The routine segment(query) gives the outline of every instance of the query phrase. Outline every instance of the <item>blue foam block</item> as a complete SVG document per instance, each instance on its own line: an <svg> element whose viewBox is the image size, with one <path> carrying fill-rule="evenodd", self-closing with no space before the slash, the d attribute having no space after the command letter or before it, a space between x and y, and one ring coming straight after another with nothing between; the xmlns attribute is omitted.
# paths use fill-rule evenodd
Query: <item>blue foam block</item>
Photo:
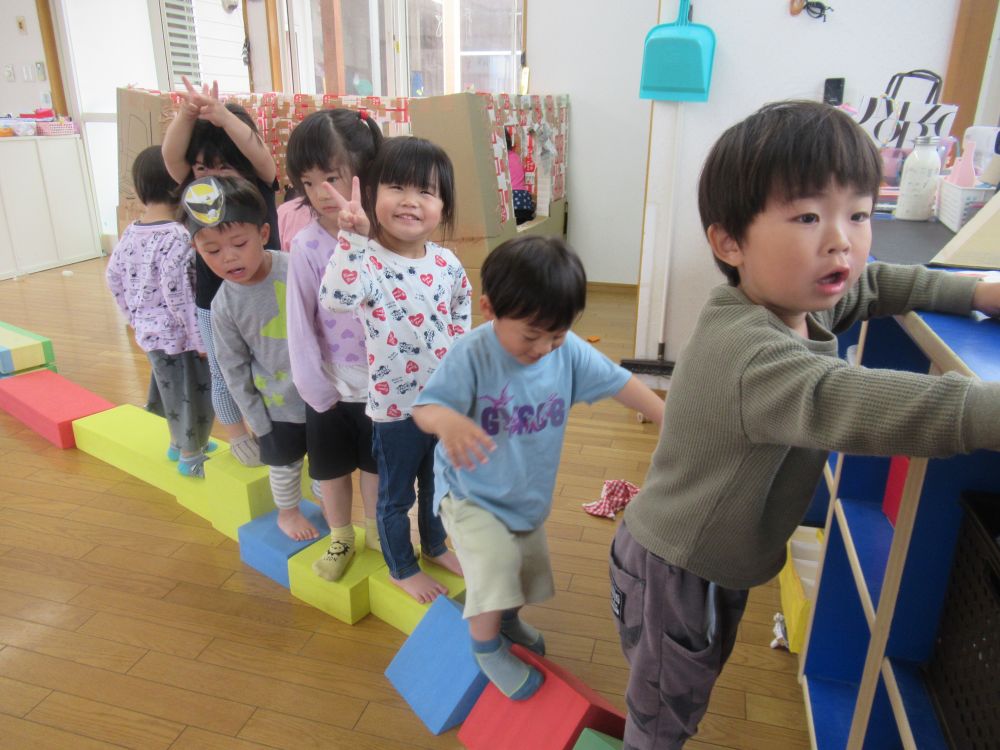
<svg viewBox="0 0 1000 750"><path fill-rule="evenodd" d="M277 509L240 526L238 530L238 538L241 560L286 588L290 588L288 568L288 559L303 549L315 543L315 539L303 541L294 541L277 527ZM307 519L311 521L321 535L329 535L329 528L318 505L307 500L302 500L300 508Z"/></svg>
<svg viewBox="0 0 1000 750"><path fill-rule="evenodd" d="M385 675L429 730L438 735L463 722L489 681L479 668L472 654L468 626L462 618L461 605L444 596L438 596L387 668Z"/></svg>

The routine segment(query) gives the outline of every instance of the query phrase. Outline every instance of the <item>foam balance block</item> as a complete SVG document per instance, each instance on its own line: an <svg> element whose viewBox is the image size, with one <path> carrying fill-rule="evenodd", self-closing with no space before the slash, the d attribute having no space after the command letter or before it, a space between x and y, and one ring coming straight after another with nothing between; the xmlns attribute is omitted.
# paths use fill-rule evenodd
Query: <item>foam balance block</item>
<svg viewBox="0 0 1000 750"><path fill-rule="evenodd" d="M319 577L312 570L313 562L323 556L329 545L329 536L325 536L289 558L288 567L289 588L293 596L348 624L353 624L370 613L369 577L375 572L386 567L382 554L365 547L365 529L355 525L356 554L344 575L339 581L331 582Z"/></svg>
<svg viewBox="0 0 1000 750"><path fill-rule="evenodd" d="M54 368L55 360L51 341L47 338L4 322L0 321L0 374L10 374L44 366L50 366Z"/></svg>
<svg viewBox="0 0 1000 750"><path fill-rule="evenodd" d="M525 701L512 701L491 684L487 686L458 733L458 738L468 750L572 750L583 730L588 728L613 737L620 737L624 735L625 717L603 697L565 669L515 644L514 653L544 673L544 683L535 695Z"/></svg>
<svg viewBox="0 0 1000 750"><path fill-rule="evenodd" d="M488 682L473 657L467 623L463 620L461 605L445 597L437 597L387 668L385 675L429 730L436 735L463 723Z"/></svg>
<svg viewBox="0 0 1000 750"><path fill-rule="evenodd" d="M314 544L316 540L297 541L290 538L277 526L278 511L275 510L238 527L238 538L241 560L286 588L289 588L288 559L303 549ZM329 535L329 530L320 507L306 499L299 504L303 514L317 529L321 535Z"/></svg>
<svg viewBox="0 0 1000 750"><path fill-rule="evenodd" d="M0 380L7 379L23 374L42 371L58 372L55 363L49 364L9 373L4 373L0 372Z"/></svg>
<svg viewBox="0 0 1000 750"><path fill-rule="evenodd" d="M572 750L622 750L623 746L623 740L614 738L602 733L589 729L584 729Z"/></svg>
<svg viewBox="0 0 1000 750"><path fill-rule="evenodd" d="M203 479L181 476L177 470L177 464L166 459L166 451L169 444L169 432L164 419L132 405L123 405L74 421L73 426L77 447L141 480L177 497L179 503L210 521L217 530L234 540L238 540L238 528L257 517L273 511L267 467L250 469L243 466L230 454L226 443L217 439L218 448L210 453Z"/></svg>
<svg viewBox="0 0 1000 750"><path fill-rule="evenodd" d="M391 581L387 567L372 574L369 579L371 606L371 613L407 635L411 634L429 609L431 604L421 604ZM420 558L419 565L422 570L447 588L449 598L464 601L465 584L464 579L437 565Z"/></svg>
<svg viewBox="0 0 1000 750"><path fill-rule="evenodd" d="M114 404L46 368L4 379L0 384L0 408L5 411L60 448L71 448L75 446L73 427L74 420L114 408Z"/></svg>

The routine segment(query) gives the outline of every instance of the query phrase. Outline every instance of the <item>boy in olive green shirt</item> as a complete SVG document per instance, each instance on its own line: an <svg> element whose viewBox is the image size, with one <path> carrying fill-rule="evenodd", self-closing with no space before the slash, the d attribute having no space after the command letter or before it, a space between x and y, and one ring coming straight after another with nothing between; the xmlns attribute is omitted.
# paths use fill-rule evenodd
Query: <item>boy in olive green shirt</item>
<svg viewBox="0 0 1000 750"><path fill-rule="evenodd" d="M730 282L713 290L673 376L662 431L644 487L627 509L611 548L612 606L630 668L625 748L679 748L697 729L716 679L733 648L749 587L771 580L785 562L785 544L806 511L830 450L860 454L938 456L1000 447L1000 383L985 383L954 374L939 376L852 367L837 357L836 335L860 320L921 309L962 315L976 309L992 315L1000 314L1000 286L939 271L867 262L871 241L871 213L882 173L879 152L858 125L839 109L813 102L784 102L766 106L722 135L705 162L699 189L699 211L717 264Z"/></svg>

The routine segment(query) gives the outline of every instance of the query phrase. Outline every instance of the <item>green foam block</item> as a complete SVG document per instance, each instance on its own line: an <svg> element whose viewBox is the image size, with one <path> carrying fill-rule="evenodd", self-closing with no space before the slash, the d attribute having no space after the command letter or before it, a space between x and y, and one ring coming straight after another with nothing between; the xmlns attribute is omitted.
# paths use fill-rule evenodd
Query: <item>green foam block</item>
<svg viewBox="0 0 1000 750"><path fill-rule="evenodd" d="M346 623L353 624L370 613L369 576L386 568L384 560L379 552L368 549L365 545L365 529L354 525L357 552L344 576L338 582L331 582L321 578L312 571L312 564L325 553L330 542L328 535L289 558L288 567L290 590L294 596Z"/></svg>
<svg viewBox="0 0 1000 750"><path fill-rule="evenodd" d="M622 750L623 746L623 741L592 729L586 728L582 732L579 738L573 748L573 750Z"/></svg>
<svg viewBox="0 0 1000 750"><path fill-rule="evenodd" d="M388 568L384 568L372 574L369 579L371 610L372 614L406 634L411 634L431 605L419 603L390 580ZM464 602L465 583L464 579L433 563L420 558L419 565L422 570L447 588L449 597Z"/></svg>

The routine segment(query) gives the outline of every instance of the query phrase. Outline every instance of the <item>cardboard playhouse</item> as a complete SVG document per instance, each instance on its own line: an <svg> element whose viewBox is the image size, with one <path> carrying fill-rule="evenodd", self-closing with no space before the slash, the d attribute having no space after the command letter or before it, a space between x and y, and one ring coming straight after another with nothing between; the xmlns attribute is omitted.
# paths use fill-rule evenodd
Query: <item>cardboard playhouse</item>
<svg viewBox="0 0 1000 750"><path fill-rule="evenodd" d="M472 282L474 294L473 325L481 323L479 312L480 268L489 252L503 242L522 234L552 235L564 236L566 229L566 203L565 186L569 108L568 95L554 96L466 93L409 100L411 133L444 146L452 159L456 174L457 209L454 231L450 237L440 237L438 241L456 252ZM527 184L536 202L536 218L519 226L515 223L511 185L504 130L510 126L515 134L513 140L521 155Z"/></svg>
<svg viewBox="0 0 1000 750"><path fill-rule="evenodd" d="M569 103L567 95L460 94L422 98L398 98L268 93L224 96L226 100L241 104L254 118L275 159L280 187L289 185L285 164L286 147L289 135L299 121L317 109L341 107L364 111L378 122L387 137L412 133L444 146L455 166L457 205L455 230L450 237L438 239L457 253L469 275L478 299L474 305L474 323L478 323L479 269L489 250L519 234L565 235L566 211L565 180L566 172ZM118 232L142 213L131 179L131 168L137 154L146 147L162 143L163 135L184 98L178 94L118 88L119 184ZM527 185L536 203L536 219L520 226L515 224L504 128L510 127L524 166Z"/></svg>

